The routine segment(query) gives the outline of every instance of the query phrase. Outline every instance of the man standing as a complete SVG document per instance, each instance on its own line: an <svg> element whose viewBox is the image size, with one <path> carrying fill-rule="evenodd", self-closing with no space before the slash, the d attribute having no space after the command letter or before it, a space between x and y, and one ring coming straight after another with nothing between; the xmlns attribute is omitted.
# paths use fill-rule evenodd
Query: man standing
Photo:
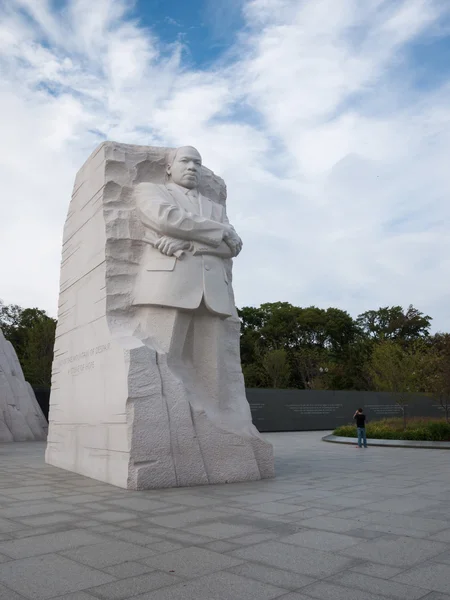
<svg viewBox="0 0 450 600"><path fill-rule="evenodd" d="M366 417L364 413L362 408L358 408L358 409L355 413L353 418L355 419L357 428L358 445L361 449L363 443L365 448L367 448L366 429L365 430Z"/></svg>
<svg viewBox="0 0 450 600"><path fill-rule="evenodd" d="M133 336L138 337L155 355L154 369L159 378L151 382L153 416L150 425L155 433L148 436L148 456L157 456L161 467L161 442L158 438L168 425L170 432L170 449L165 453L173 457L177 486L258 478L272 475L273 468L272 451L254 426L246 396L239 351L240 323L235 306L231 280L231 259L241 252L242 241L228 221L224 206L202 195L199 190L202 162L200 154L194 147L181 147L167 156L165 184L142 182L135 187L134 194L137 217L142 225L145 244L133 292L134 320Z"/></svg>

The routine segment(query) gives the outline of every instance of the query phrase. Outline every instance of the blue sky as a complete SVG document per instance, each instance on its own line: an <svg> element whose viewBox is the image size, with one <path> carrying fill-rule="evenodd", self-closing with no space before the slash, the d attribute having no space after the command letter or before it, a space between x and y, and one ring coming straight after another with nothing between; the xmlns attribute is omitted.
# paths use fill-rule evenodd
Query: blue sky
<svg viewBox="0 0 450 600"><path fill-rule="evenodd" d="M281 300L299 305L336 306L357 314L379 306L412 304L434 317L434 328L450 330L450 238L448 234L450 174L448 163L450 147L450 2L439 0L201 0L190 1L129 0L0 0L0 111L3 135L0 140L0 175L2 179L2 218L0 222L0 254L9 258L0 262L0 296L5 302L41 307L56 315L61 236L75 173L99 142L105 138L126 143L175 146L189 143L198 147L206 164L227 181L229 217L244 240L244 249L234 267L234 286L238 306Z"/></svg>
<svg viewBox="0 0 450 600"><path fill-rule="evenodd" d="M182 42L184 46L184 59L187 64L200 68L207 68L212 66L214 62L222 57L233 44L240 29L246 26L242 15L242 0L194 0L187 2L180 0L139 0L135 6L134 13L143 25L154 29L163 43L170 44Z"/></svg>

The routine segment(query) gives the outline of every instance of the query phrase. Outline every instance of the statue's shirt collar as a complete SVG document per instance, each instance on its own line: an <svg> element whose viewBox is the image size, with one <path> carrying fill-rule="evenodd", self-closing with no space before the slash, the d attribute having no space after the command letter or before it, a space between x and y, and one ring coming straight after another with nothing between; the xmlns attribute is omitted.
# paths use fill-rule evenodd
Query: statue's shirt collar
<svg viewBox="0 0 450 600"><path fill-rule="evenodd" d="M182 194L188 196L192 198L199 198L199 193L197 188L192 189L186 188L180 185L173 182L169 182L167 185L168 188L177 191Z"/></svg>

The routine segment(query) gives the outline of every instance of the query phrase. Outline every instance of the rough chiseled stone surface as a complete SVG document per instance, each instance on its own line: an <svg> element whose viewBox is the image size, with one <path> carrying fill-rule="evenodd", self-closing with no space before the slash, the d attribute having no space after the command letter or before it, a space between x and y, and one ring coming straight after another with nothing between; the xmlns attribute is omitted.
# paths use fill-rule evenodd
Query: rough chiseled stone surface
<svg viewBox="0 0 450 600"><path fill-rule="evenodd" d="M6 340L0 329L0 442L39 440L45 440L47 435L47 422L41 410L34 393L29 383L25 381L21 366L12 344Z"/></svg>
<svg viewBox="0 0 450 600"><path fill-rule="evenodd" d="M218 249L216 256L208 257L195 240L183 259L161 255L161 268L155 261L158 257L145 225L145 208L139 207L139 190L164 188L168 149L105 142L93 153L77 175L64 230L58 314L46 462L130 490L256 480L274 475L272 446L263 439L253 425L244 387L239 354L239 325L231 283L231 259ZM222 218L227 223L225 213L226 188L224 181L202 166L198 205L209 206L211 220ZM205 272L200 279L205 304L186 312L182 290L176 277L195 272L200 265ZM155 288L166 284L171 277L164 294L179 294L173 303L155 307ZM216 316L209 309L209 299L218 307ZM214 285L220 271L220 295ZM175 357L177 344L186 348Z"/></svg>

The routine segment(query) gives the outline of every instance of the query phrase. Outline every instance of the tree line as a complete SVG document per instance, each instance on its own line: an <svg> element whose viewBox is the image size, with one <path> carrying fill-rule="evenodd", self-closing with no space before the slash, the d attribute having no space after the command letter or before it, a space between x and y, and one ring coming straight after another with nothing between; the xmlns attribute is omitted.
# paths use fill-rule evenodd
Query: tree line
<svg viewBox="0 0 450 600"><path fill-rule="evenodd" d="M383 391L395 393L400 404L409 393L427 393L438 399L448 415L450 403L450 333L430 334L432 318L411 305L405 310L400 306L385 307L361 313L355 320L348 312L337 308L297 307L286 302L264 303L258 307L244 307L238 311L241 322L241 359L246 386L322 390L354 390ZM22 308L16 305L6 305L0 300L0 326L6 338L11 341L17 353L27 380L34 386L50 386L56 321L38 308Z"/></svg>
<svg viewBox="0 0 450 600"><path fill-rule="evenodd" d="M45 311L35 308L23 308L17 305L5 305L0 299L0 327L6 339L10 341L14 347L23 370L25 378L33 387L50 387L51 381L51 373L56 325L56 320L48 316Z"/></svg>
<svg viewBox="0 0 450 600"><path fill-rule="evenodd" d="M362 313L355 320L348 312L335 308L297 307L285 302L265 303L258 307L244 307L238 311L241 321L241 360L247 387L295 388L299 389L384 391L397 394L396 400L401 406L407 403L408 393L424 393L433 396L443 407L448 418L450 402L450 333L430 334L432 318L411 305L405 310L400 306L384 307Z"/></svg>

